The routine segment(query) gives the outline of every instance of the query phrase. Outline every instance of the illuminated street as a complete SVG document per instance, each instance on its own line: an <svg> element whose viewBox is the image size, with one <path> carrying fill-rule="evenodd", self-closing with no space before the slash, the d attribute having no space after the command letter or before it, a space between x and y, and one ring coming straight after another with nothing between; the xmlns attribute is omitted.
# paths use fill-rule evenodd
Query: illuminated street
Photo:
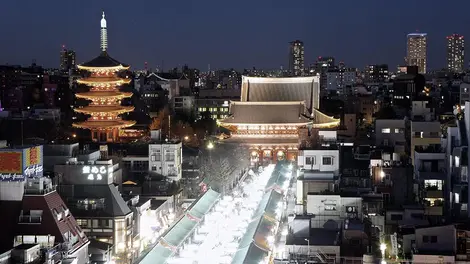
<svg viewBox="0 0 470 264"><path fill-rule="evenodd" d="M255 176L253 181L247 183L243 183L234 192L231 196L225 196L216 206L214 211L206 215L204 223L196 232L193 243L185 246L184 250L181 251L180 256L172 259L167 263L210 263L214 264L231 263L233 256L236 252L239 245L239 241L243 236L254 213L257 208L262 197L266 185L274 169L274 165L266 168L259 176Z"/></svg>

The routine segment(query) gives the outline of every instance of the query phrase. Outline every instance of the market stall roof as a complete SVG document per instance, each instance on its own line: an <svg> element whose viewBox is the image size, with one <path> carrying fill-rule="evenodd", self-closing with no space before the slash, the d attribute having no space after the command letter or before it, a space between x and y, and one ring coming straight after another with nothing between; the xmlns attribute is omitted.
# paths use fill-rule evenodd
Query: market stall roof
<svg viewBox="0 0 470 264"><path fill-rule="evenodd" d="M172 256L174 252L170 249L158 244L140 261L140 264L163 264Z"/></svg>
<svg viewBox="0 0 470 264"><path fill-rule="evenodd" d="M206 213L213 207L220 196L221 195L210 188L206 193L193 203L191 207L186 212L161 238L158 244L142 259L141 264L165 264L169 258L172 257L176 249L183 244L184 241L189 237Z"/></svg>
<svg viewBox="0 0 470 264"><path fill-rule="evenodd" d="M232 264L237 264L256 263L263 263L263 259L264 261L269 255L268 253L260 248L253 244L250 244L248 247L241 249L237 251L232 261Z"/></svg>
<svg viewBox="0 0 470 264"><path fill-rule="evenodd" d="M262 199L259 206L254 215L257 216L266 214L277 219L280 217L276 215L276 212L281 202L282 204L283 202L283 195L273 190L271 190L266 193L265 194Z"/></svg>
<svg viewBox="0 0 470 264"><path fill-rule="evenodd" d="M276 223L275 219L265 215L263 215L257 218L256 218L248 225L247 230L245 234L242 238L240 242L239 247L233 259L232 263L258 263L262 260L269 256L269 252L271 249L268 240L269 237L272 236L272 231Z"/></svg>
<svg viewBox="0 0 470 264"><path fill-rule="evenodd" d="M202 218L214 205L220 196L220 193L217 192L211 189L209 189L194 205L189 208L188 213L193 216L197 218Z"/></svg>

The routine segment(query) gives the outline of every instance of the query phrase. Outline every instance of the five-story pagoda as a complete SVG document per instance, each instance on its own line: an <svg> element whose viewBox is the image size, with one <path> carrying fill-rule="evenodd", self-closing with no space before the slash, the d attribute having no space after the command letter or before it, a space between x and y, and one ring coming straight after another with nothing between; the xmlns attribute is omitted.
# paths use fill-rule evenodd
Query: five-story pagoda
<svg viewBox="0 0 470 264"><path fill-rule="evenodd" d="M75 127L90 130L91 134L92 140L96 142L115 142L119 141L119 133L121 129L133 126L137 122L122 119L120 115L134 110L134 106L121 106L121 100L132 96L132 92L123 92L118 88L123 84L128 84L131 80L118 77L118 73L129 68L129 66L121 63L109 56L107 52L107 23L103 12L101 23L101 54L94 59L78 66L79 69L89 73L86 77L82 78L77 81L79 84L83 84L89 87L89 91L75 94L77 98L84 99L90 101L88 106L73 109L77 112L91 116L85 121L72 124Z"/></svg>

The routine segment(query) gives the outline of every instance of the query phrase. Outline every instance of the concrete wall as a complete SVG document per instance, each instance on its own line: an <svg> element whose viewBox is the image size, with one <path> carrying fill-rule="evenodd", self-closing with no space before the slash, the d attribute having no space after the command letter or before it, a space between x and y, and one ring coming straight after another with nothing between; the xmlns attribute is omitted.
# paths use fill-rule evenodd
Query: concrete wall
<svg viewBox="0 0 470 264"><path fill-rule="evenodd" d="M298 162L298 166L307 170L315 170L329 172L335 172L336 175L339 170L339 150L300 150L297 161ZM332 162L333 161L331 165L327 165L323 163L323 157L333 157ZM310 157L312 161L313 159L313 164L306 164L306 159Z"/></svg>

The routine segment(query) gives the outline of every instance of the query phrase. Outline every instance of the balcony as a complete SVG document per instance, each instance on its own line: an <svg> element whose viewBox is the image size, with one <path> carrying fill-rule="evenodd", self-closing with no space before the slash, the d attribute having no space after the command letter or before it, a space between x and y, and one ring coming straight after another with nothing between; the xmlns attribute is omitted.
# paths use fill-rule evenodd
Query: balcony
<svg viewBox="0 0 470 264"><path fill-rule="evenodd" d="M56 186L52 186L47 188L42 189L36 188L25 188L24 194L27 195L44 195L50 193L54 191L56 191Z"/></svg>
<svg viewBox="0 0 470 264"><path fill-rule="evenodd" d="M443 169L436 171L427 171L416 169L415 170L415 178L421 180L427 180L434 179L445 180L447 176L445 169Z"/></svg>
<svg viewBox="0 0 470 264"><path fill-rule="evenodd" d="M444 198L443 191L441 190L439 190L435 187L429 187L425 188L425 198Z"/></svg>
<svg viewBox="0 0 470 264"><path fill-rule="evenodd" d="M442 216L443 214L443 206L425 206L425 215L432 216Z"/></svg>
<svg viewBox="0 0 470 264"><path fill-rule="evenodd" d="M42 216L38 215L20 215L19 218L19 224L41 224L42 220Z"/></svg>

